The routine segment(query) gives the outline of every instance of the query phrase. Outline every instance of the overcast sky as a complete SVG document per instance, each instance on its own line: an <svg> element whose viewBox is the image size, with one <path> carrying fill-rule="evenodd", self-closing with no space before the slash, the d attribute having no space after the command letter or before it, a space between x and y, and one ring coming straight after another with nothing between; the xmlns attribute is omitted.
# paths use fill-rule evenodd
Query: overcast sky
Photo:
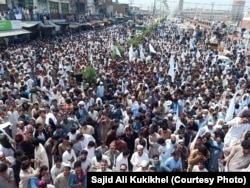
<svg viewBox="0 0 250 188"><path fill-rule="evenodd" d="M212 5L214 2L213 9L216 10L230 10L233 2L233 0L184 0L184 8L196 8L194 7L200 8L212 9ZM128 4L132 3L132 5L141 7L144 9L151 9L154 3L154 1L156 1L156 6L158 5L159 7L161 0L122 0L118 0L119 3L128 3ZM167 0L170 9L174 9L178 6L179 2L179 0ZM246 10L250 8L250 0L244 0L246 1L245 6ZM116 1L114 0L113 0L114 2Z"/></svg>

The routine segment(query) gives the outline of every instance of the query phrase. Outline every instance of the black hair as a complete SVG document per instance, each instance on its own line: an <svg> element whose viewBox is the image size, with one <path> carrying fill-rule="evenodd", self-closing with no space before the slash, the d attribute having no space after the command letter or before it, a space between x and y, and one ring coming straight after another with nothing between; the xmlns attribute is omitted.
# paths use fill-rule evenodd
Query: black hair
<svg viewBox="0 0 250 188"><path fill-rule="evenodd" d="M144 139L140 139L139 142L139 144L143 146L144 147L146 147L146 141Z"/></svg>
<svg viewBox="0 0 250 188"><path fill-rule="evenodd" d="M1 135L0 138L0 142L3 147L8 148L12 148L11 143L9 141L8 137L5 135Z"/></svg>
<svg viewBox="0 0 250 188"><path fill-rule="evenodd" d="M125 149L122 151L122 155L125 156L129 155L131 153L129 149Z"/></svg>
<svg viewBox="0 0 250 188"><path fill-rule="evenodd" d="M100 162L102 159L102 153L100 152L96 152L95 157L96 155L97 162Z"/></svg>
<svg viewBox="0 0 250 188"><path fill-rule="evenodd" d="M250 149L250 141L248 140L243 140L241 144L241 145L243 148L244 149Z"/></svg>
<svg viewBox="0 0 250 188"><path fill-rule="evenodd" d="M23 171L28 169L29 168L31 164L29 160L24 160L26 161L22 161L21 166L21 168Z"/></svg>
<svg viewBox="0 0 250 188"><path fill-rule="evenodd" d="M33 139L32 143L34 146L39 146L40 142L40 140L36 138L34 138L34 141Z"/></svg>
<svg viewBox="0 0 250 188"><path fill-rule="evenodd" d="M57 154L54 158L54 162L62 162L62 157L58 155Z"/></svg>
<svg viewBox="0 0 250 188"><path fill-rule="evenodd" d="M39 172L41 173L42 171L50 169L47 167L49 166L43 165L39 168Z"/></svg>
<svg viewBox="0 0 250 188"><path fill-rule="evenodd" d="M82 133L78 133L76 136L76 140L79 140L84 137Z"/></svg>
<svg viewBox="0 0 250 188"><path fill-rule="evenodd" d="M152 157L152 159L156 157L159 159L159 154L153 154Z"/></svg>
<svg viewBox="0 0 250 188"><path fill-rule="evenodd" d="M93 147L95 146L95 142L93 141L89 141L88 146Z"/></svg>
<svg viewBox="0 0 250 188"><path fill-rule="evenodd" d="M82 154L88 155L88 151L87 150L83 150L79 153Z"/></svg>
<svg viewBox="0 0 250 188"><path fill-rule="evenodd" d="M0 163L0 173L4 172L8 169L8 165L5 163Z"/></svg>
<svg viewBox="0 0 250 188"><path fill-rule="evenodd" d="M208 153L208 150L206 146L204 145L200 145L198 149L199 153L200 151L205 157Z"/></svg>
<svg viewBox="0 0 250 188"><path fill-rule="evenodd" d="M77 160L74 164L74 168L81 167L81 161Z"/></svg>
<svg viewBox="0 0 250 188"><path fill-rule="evenodd" d="M161 137L157 140L157 142L160 146L161 145L165 143L165 139Z"/></svg>
<svg viewBox="0 0 250 188"><path fill-rule="evenodd" d="M24 154L23 151L19 150L16 150L14 153L14 157L16 158L22 156Z"/></svg>

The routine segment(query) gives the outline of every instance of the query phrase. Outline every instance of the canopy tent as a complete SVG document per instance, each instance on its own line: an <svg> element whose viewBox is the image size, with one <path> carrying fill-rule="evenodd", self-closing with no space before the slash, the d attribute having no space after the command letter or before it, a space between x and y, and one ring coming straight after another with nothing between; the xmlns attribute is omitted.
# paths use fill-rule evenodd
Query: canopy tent
<svg viewBox="0 0 250 188"><path fill-rule="evenodd" d="M23 29L15 29L17 30L4 31L0 31L0 39L2 37L6 37L19 35L26 34L30 34L31 32L27 30Z"/></svg>
<svg viewBox="0 0 250 188"><path fill-rule="evenodd" d="M71 23L70 25L69 23L69 27L75 29L79 28L79 24L75 23Z"/></svg>
<svg viewBox="0 0 250 188"><path fill-rule="evenodd" d="M22 27L24 27L28 28L33 27L39 24L41 22L39 21L31 21L27 22L23 22L21 23Z"/></svg>

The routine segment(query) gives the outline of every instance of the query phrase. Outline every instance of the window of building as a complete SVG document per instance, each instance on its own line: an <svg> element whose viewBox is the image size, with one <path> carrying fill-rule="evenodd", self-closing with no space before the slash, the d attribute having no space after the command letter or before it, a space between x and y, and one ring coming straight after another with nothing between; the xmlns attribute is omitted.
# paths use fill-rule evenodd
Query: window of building
<svg viewBox="0 0 250 188"><path fill-rule="evenodd" d="M61 3L61 13L64 14L68 14L69 12L69 4L67 3Z"/></svg>
<svg viewBox="0 0 250 188"><path fill-rule="evenodd" d="M38 3L45 4L46 4L46 0L38 0Z"/></svg>
<svg viewBox="0 0 250 188"><path fill-rule="evenodd" d="M19 0L18 2L19 6L27 8L33 7L33 0Z"/></svg>
<svg viewBox="0 0 250 188"><path fill-rule="evenodd" d="M59 12L59 6L58 2L51 2L50 0L49 4L50 8L50 13L53 14L58 14Z"/></svg>
<svg viewBox="0 0 250 188"><path fill-rule="evenodd" d="M83 3L76 3L77 7L76 11L77 11L78 14L82 14L85 13L85 4Z"/></svg>

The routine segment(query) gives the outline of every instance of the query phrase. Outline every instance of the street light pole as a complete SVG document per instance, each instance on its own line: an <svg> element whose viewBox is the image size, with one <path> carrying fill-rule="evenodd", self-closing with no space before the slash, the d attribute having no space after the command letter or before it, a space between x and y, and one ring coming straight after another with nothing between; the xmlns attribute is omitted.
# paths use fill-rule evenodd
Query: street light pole
<svg viewBox="0 0 250 188"><path fill-rule="evenodd" d="M156 0L154 0L153 11L153 18L155 18L156 8Z"/></svg>

